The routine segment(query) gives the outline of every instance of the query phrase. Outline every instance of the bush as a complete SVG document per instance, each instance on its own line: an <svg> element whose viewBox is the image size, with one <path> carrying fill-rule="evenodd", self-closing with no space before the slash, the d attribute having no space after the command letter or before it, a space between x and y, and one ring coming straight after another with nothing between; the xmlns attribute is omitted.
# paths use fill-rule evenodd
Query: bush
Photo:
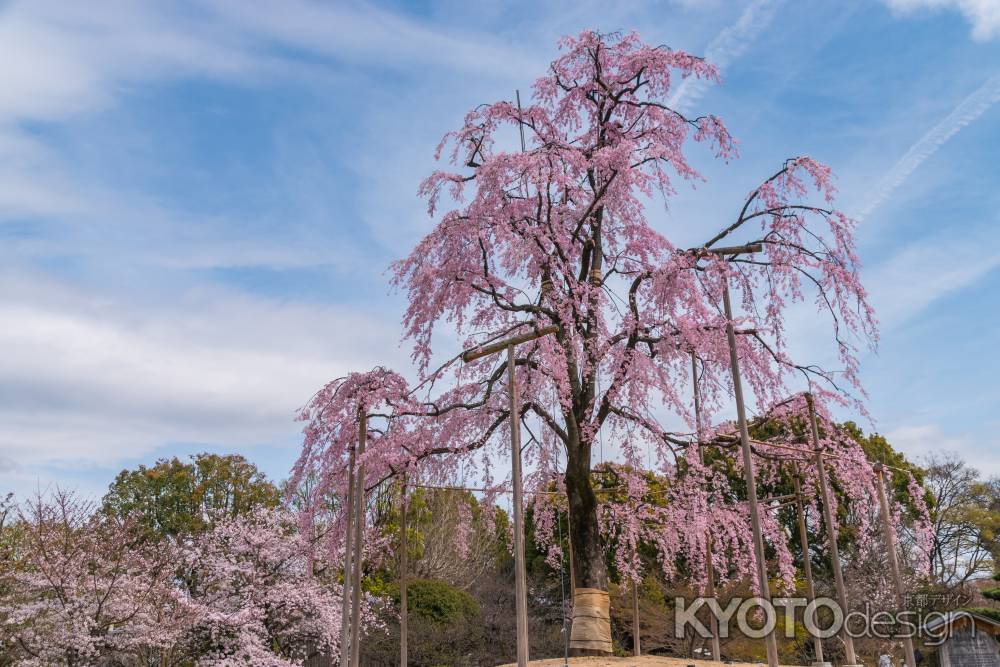
<svg viewBox="0 0 1000 667"><path fill-rule="evenodd" d="M409 582L407 587L408 595L408 608L411 618L421 618L441 624L450 624L470 621L480 616L481 612L478 602L469 594L441 580L416 579ZM397 584L393 597L398 610L400 606L400 592Z"/></svg>
<svg viewBox="0 0 1000 667"><path fill-rule="evenodd" d="M409 664L413 667L437 667L441 666L468 667L480 664L478 653L484 640L482 612L478 603L469 593L440 580L418 579L410 581L407 588L409 617L408 648ZM393 604L383 611L384 630L372 632L362 645L366 664L390 667L398 664L400 595L398 584L391 587Z"/></svg>

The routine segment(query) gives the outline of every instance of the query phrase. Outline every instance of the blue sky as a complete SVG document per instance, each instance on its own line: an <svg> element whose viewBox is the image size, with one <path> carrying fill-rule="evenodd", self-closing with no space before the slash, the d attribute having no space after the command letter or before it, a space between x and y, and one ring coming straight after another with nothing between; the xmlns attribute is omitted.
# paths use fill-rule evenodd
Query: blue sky
<svg viewBox="0 0 1000 667"><path fill-rule="evenodd" d="M555 39L586 27L638 30L646 40L705 55L724 70L722 87L688 86L675 101L684 110L720 114L740 141L741 159L727 165L697 157L707 182L650 212L656 226L680 243L698 241L734 213L744 195L788 155L808 154L834 166L843 209L864 220L858 233L865 279L883 324L880 351L864 357L863 374L877 428L911 456L953 450L990 473L999 473L997 351L1000 340L1000 246L994 233L1000 212L1000 2L996 0L732 0L640 2L343 4L303 2L59 3L36 1L0 3L0 405L0 487L24 493L54 483L98 494L121 467L204 450L243 452L279 479L294 460L299 437L294 412L325 380L379 363L407 368L408 350L398 344L401 296L389 293L383 271L431 225L415 189L431 169L436 142L472 106L527 90L555 52ZM800 354L826 355L810 335L810 316L796 318Z"/></svg>

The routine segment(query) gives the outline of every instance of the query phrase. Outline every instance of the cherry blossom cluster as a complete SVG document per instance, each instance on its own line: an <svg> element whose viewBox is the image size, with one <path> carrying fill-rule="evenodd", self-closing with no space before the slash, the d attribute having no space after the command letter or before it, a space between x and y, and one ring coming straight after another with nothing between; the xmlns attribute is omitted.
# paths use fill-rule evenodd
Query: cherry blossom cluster
<svg viewBox="0 0 1000 667"><path fill-rule="evenodd" d="M11 571L1 570L4 594L0 609L0 646L13 663L27 667L56 665L129 664L263 665L293 667L314 654L335 654L339 639L341 598L336 570L312 548L313 538L298 532L294 517L282 510L259 510L250 515L221 519L208 532L179 541L151 538L133 519L108 516L70 494L58 492L52 498L36 497L21 507L19 530L23 531L23 545ZM363 628L374 627L374 599L369 597L364 603Z"/></svg>

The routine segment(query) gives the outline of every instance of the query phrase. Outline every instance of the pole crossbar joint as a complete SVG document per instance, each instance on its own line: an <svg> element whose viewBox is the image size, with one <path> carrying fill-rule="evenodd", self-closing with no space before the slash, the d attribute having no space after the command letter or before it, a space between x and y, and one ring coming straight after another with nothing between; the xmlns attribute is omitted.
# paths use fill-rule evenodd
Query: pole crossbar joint
<svg viewBox="0 0 1000 667"><path fill-rule="evenodd" d="M468 363L487 356L500 352L509 347L514 347L520 344L531 341L556 332L561 328L557 325L550 325L539 328L536 324L532 324L532 329L527 332L481 346L471 348L463 352L461 356L463 362Z"/></svg>

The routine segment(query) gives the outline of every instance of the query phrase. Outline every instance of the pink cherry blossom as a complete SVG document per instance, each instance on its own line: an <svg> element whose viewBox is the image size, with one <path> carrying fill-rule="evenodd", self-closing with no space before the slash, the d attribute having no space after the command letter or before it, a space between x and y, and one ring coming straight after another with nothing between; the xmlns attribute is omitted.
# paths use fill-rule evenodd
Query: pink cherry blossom
<svg viewBox="0 0 1000 667"><path fill-rule="evenodd" d="M615 565L628 576L639 576L632 547L645 538L655 543L665 569L682 556L694 564L705 562L704 533L712 532L719 547L712 557L720 572L753 570L744 502L716 473L693 460L699 441L733 440L731 425L722 424L696 437L689 373L692 353L699 361L704 425L728 406L733 388L721 295L726 284L735 293L737 348L743 379L761 415L775 408L795 386L807 385L820 402L863 407L856 351L877 341L876 322L859 277L853 221L833 207L835 192L830 168L804 155L785 160L693 249L670 241L684 221L672 221L673 228L654 228L645 211L651 202L668 200L681 183L697 184L702 179L687 153L693 144L705 144L718 159L734 159L737 147L721 119L711 115L686 117L665 103L679 76L719 81L714 66L684 52L644 43L637 34L603 34L587 30L559 42L561 52L522 102L502 101L476 106L437 148L451 166L431 174L419 188L436 223L407 257L393 264L391 280L408 298L402 326L422 381L411 388L384 368L338 380L319 393L306 412L306 441L295 479L309 470L320 476L322 493L346 489L345 467L361 401L381 417L364 458L380 482L406 469L426 480L475 481L491 497L508 490L509 407L503 359L489 356L463 365L457 350L435 350L437 332L456 334L469 346L497 341L536 327L556 325L559 331L516 348L516 379L521 399L520 427L527 431L524 452L527 491L540 497L555 487L566 493L578 587L607 588L601 540L614 539L626 545ZM785 323L791 305L812 302L829 323L840 369L824 369L790 357ZM590 482L598 438L615 445L630 505L602 505ZM642 502L644 468L668 476L671 500L662 511ZM775 519L764 518L764 533L776 550L779 575L791 579L792 559ZM544 499L536 496L539 538L551 542L553 521ZM711 248L760 243L757 254L717 255ZM690 427L686 433L665 428L672 415ZM863 487L865 483L844 468L845 484ZM762 463L762 480L778 470Z"/></svg>

